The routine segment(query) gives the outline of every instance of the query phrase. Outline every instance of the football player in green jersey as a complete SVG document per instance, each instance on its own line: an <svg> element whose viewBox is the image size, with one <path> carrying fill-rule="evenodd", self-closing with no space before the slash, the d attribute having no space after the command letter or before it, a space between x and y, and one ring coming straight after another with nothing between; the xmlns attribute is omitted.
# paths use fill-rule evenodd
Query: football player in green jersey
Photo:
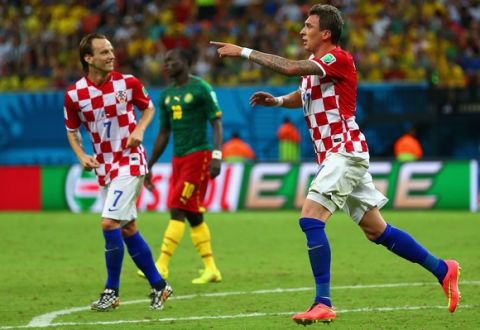
<svg viewBox="0 0 480 330"><path fill-rule="evenodd" d="M173 133L173 149L172 172L167 205L170 210L171 219L164 235L160 256L156 263L157 268L164 278L168 278L168 264L183 236L185 228L185 218L191 226L191 239L201 257L205 267L201 272L199 277L194 279L191 283L198 284L221 281L221 274L216 266L213 256L209 229L203 218L205 210L203 203L209 178L214 178L219 175L221 167L223 131L221 120L221 112L214 92L209 84L200 78L190 74L190 69L192 62L192 55L188 51L181 49L174 49L167 52L165 59L165 67L172 83L162 91L160 98L160 130L157 136L148 164L150 170L167 146L171 133ZM208 141L207 134L207 125L208 121L213 129L213 152ZM154 189L150 171L145 180L145 186L150 190Z"/></svg>

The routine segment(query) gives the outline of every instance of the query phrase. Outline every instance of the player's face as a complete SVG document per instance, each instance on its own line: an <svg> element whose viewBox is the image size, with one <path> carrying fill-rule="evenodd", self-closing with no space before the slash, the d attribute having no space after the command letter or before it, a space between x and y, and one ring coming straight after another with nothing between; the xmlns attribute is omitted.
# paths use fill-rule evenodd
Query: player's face
<svg viewBox="0 0 480 330"><path fill-rule="evenodd" d="M305 20L304 26L300 32L300 34L305 49L311 53L315 53L318 48L322 45L331 33L329 30L320 30L320 23L318 15L311 15Z"/></svg>
<svg viewBox="0 0 480 330"><path fill-rule="evenodd" d="M114 63L115 57L113 48L110 42L106 39L92 39L92 51L93 55L88 55L84 58L90 66L90 67L102 72L106 72L107 73L113 71L114 67Z"/></svg>
<svg viewBox="0 0 480 330"><path fill-rule="evenodd" d="M187 69L186 65L184 61L178 53L174 51L169 51L166 55L164 61L164 65L167 73L169 77L173 78L177 77L185 72Z"/></svg>

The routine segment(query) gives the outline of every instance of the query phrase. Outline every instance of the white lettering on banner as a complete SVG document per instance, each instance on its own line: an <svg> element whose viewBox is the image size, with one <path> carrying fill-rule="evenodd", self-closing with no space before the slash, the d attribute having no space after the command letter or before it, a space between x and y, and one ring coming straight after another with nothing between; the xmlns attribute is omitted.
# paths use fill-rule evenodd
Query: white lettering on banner
<svg viewBox="0 0 480 330"><path fill-rule="evenodd" d="M374 163L370 163L369 169L369 173L373 176L375 176L390 175L392 167L392 164L389 162L372 162ZM376 188L386 196L387 196L388 188L388 178L382 179L378 178L374 178L373 182Z"/></svg>
<svg viewBox="0 0 480 330"><path fill-rule="evenodd" d="M144 187L141 190L139 196L137 200L137 206L138 210L163 211L167 211L167 202L169 187L169 182L171 174L171 164L155 164L152 169L152 182L155 187L155 190L151 192Z"/></svg>
<svg viewBox="0 0 480 330"><path fill-rule="evenodd" d="M223 164L221 174L213 180L211 180L206 193L205 200L205 207L210 211L216 212L219 211L235 211L238 206L238 202L242 183L244 168L244 164L240 163L234 163L230 164Z"/></svg>
<svg viewBox="0 0 480 330"><path fill-rule="evenodd" d="M409 163L371 162L369 171L372 175L374 184L383 194L392 200L386 207L397 209L429 209L439 207L453 207L477 209L477 161L459 163L434 161L422 161ZM244 177L245 168L243 163L223 164L221 175L209 183L204 203L208 211L236 211L238 207L246 209L281 209L289 207L301 208L311 181L319 166L314 163L291 164L285 163L256 163L251 166L248 177ZM70 168L65 183L65 196L70 210L77 212L86 211L101 212L103 205L98 184L94 173L85 171L77 164ZM156 191L150 192L144 188L140 192L137 204L138 210L167 211L167 202L171 169L171 164L155 164L152 173ZM451 193L449 187L450 181L456 181L457 193ZM240 198L244 194L245 198Z"/></svg>
<svg viewBox="0 0 480 330"><path fill-rule="evenodd" d="M472 160L471 162L470 160L470 183L471 181L470 188L470 211L473 212L477 212L478 208L480 204L480 195L478 191L478 186L476 183L479 177L478 176L478 164L476 160Z"/></svg>
<svg viewBox="0 0 480 330"><path fill-rule="evenodd" d="M275 195L283 184L285 175L291 170L291 164L285 163L271 163L265 164L257 164L253 166L250 175L247 195L245 203L245 209L254 209L265 208L269 209L276 208L282 208L288 197L280 195ZM279 176L279 178L273 179L274 178L265 179L266 175L271 176ZM272 194L268 196L263 195L266 193Z"/></svg>
<svg viewBox="0 0 480 330"><path fill-rule="evenodd" d="M70 209L75 212L88 211L98 213L102 211L103 204L97 179L93 173L84 171L78 163L71 167L67 176L65 187L65 192L68 205ZM233 211L237 210L244 169L244 164L223 164L221 174L215 180L211 180L206 193L205 202L205 206L208 211ZM140 192L136 204L139 211L167 211L167 201L169 189L169 182L171 175L171 164L155 164L152 170L152 181L156 188L152 193L143 186Z"/></svg>
<svg viewBox="0 0 480 330"><path fill-rule="evenodd" d="M204 204L207 210L215 212L222 211L234 211L237 209L244 168L244 164L223 164L221 174L214 179L216 180L210 180L206 194ZM140 194L137 203L138 210L145 210L168 211L167 202L169 187L169 182L171 174L171 164L155 164L152 169L152 180L155 186L156 190L151 192L144 188Z"/></svg>
<svg viewBox="0 0 480 330"><path fill-rule="evenodd" d="M317 172L320 167L315 163L305 163L300 165L297 183L296 193L294 205L295 208L301 208L305 200L311 181Z"/></svg>
<svg viewBox="0 0 480 330"><path fill-rule="evenodd" d="M413 163L405 163L401 168L399 173L396 192L393 204L393 207L397 209L404 208L419 208L428 209L432 208L437 200L437 197L433 195L410 195L411 192L423 193L430 188L433 182L433 178L414 178L415 175L421 175L436 174L442 169L442 162L415 162Z"/></svg>

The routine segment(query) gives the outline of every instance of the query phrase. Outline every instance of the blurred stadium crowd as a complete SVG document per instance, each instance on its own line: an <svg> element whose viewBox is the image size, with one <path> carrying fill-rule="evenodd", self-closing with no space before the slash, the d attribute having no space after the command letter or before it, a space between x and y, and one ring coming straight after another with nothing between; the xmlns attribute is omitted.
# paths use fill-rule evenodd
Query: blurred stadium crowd
<svg viewBox="0 0 480 330"><path fill-rule="evenodd" d="M208 45L209 40L231 42L291 58L306 58L298 35L310 6L319 1L269 0L265 1L249 0L159 0L153 1L131 0L67 0L63 1L31 0L18 1L0 0L0 91L55 89L62 89L82 75L78 57L78 42L84 34L96 31L106 35L116 47L117 65L120 71L137 75L148 86L162 86L165 82L161 59L166 50L176 47L192 49L196 57L195 72L215 85L260 84L280 85L298 81L263 70L247 61L219 60L215 48ZM397 0L339 0L327 2L340 7L346 19L346 29L341 42L355 57L360 81L369 82L391 81L426 82L442 88L462 88L468 86L477 89L480 85L480 0Z"/></svg>

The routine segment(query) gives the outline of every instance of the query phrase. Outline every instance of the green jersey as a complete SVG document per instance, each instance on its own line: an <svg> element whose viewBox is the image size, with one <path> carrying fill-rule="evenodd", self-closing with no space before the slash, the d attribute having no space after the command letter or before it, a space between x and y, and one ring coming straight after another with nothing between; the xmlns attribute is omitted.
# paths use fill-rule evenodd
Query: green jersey
<svg viewBox="0 0 480 330"><path fill-rule="evenodd" d="M170 85L162 91L160 98L160 124L162 128L169 128L173 134L174 144L173 152L175 156L182 156L200 150L210 150L211 146L207 139L207 123L211 120L221 117L221 111L219 107L215 93L209 84L200 78L195 76L190 76L188 83L182 86Z"/></svg>

